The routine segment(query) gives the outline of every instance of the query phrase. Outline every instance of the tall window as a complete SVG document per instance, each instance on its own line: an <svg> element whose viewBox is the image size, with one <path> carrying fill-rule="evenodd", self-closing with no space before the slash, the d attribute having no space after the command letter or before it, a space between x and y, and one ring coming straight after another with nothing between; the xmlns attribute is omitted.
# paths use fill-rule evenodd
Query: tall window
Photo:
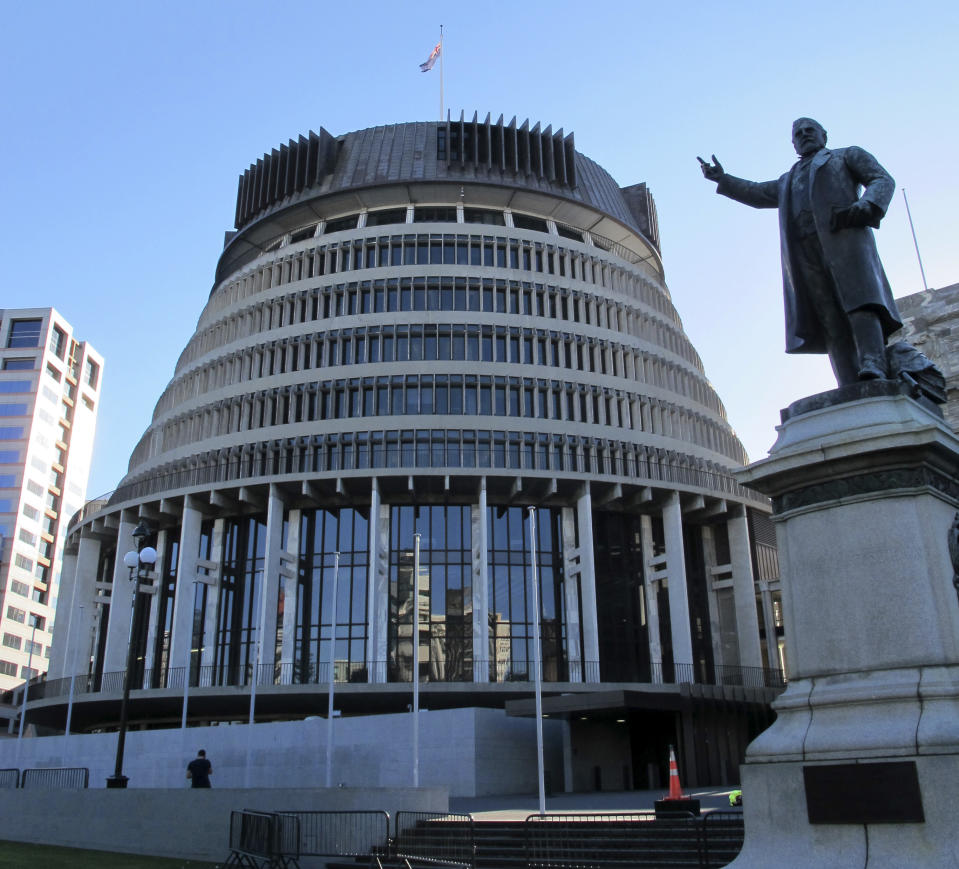
<svg viewBox="0 0 959 869"><path fill-rule="evenodd" d="M490 679L494 681L531 681L534 677L534 614L531 580L532 572L528 512L522 507L489 507L487 543L489 578L490 660ZM567 677L565 622L563 594L561 513L558 509L543 508L536 510L536 561L539 583L541 643L544 681L564 681Z"/></svg>
<svg viewBox="0 0 959 869"><path fill-rule="evenodd" d="M205 582L197 581L194 585L194 603L190 653L190 671L189 676L191 685L210 684L209 673L204 673L201 669L204 648L207 641L206 612L210 587ZM197 557L202 560L211 560L213 552L212 542L214 522L206 519L202 524ZM208 574L207 568L201 568Z"/></svg>
<svg viewBox="0 0 959 869"><path fill-rule="evenodd" d="M27 320L15 320L11 322L7 346L9 348L16 348L39 347L41 334L42 320L38 319L31 319Z"/></svg>
<svg viewBox="0 0 959 869"><path fill-rule="evenodd" d="M96 641L92 665L92 673L94 677L94 690L101 691L101 682L104 670L104 656L108 631L110 614L109 590L102 592L101 601L98 605L98 615L96 625ZM102 547L100 551L96 577L97 581L107 585L112 583L116 554L115 548Z"/></svg>
<svg viewBox="0 0 959 869"><path fill-rule="evenodd" d="M55 354L58 358L63 359L65 350L66 338L65 333L58 327L54 325L50 333L49 350Z"/></svg>
<svg viewBox="0 0 959 869"><path fill-rule="evenodd" d="M170 645L172 634L177 568L179 553L179 528L168 532L158 596L158 606L157 625L153 655L153 665L151 677L151 688L167 687Z"/></svg>
<svg viewBox="0 0 959 869"><path fill-rule="evenodd" d="M648 604L645 597L641 524L639 515L597 511L593 515L597 609L601 680L605 682L620 681L649 681L651 673L646 615ZM586 662L586 674L595 675L594 662Z"/></svg>
<svg viewBox="0 0 959 869"><path fill-rule="evenodd" d="M424 681L471 681L473 676L472 622L471 531L470 510L468 506L396 506L391 509L390 526L390 607L389 630L389 677L391 681L411 681L413 656L413 603L414 533L420 532L420 566L418 586L419 626L418 648L419 678Z"/></svg>
<svg viewBox="0 0 959 869"><path fill-rule="evenodd" d="M255 647L260 614L259 597L262 592L265 557L266 528L263 516L252 516L227 520L224 535L222 565L218 607L214 671L214 684L247 685L256 659Z"/></svg>
<svg viewBox="0 0 959 869"><path fill-rule="evenodd" d="M299 566L296 606L296 625L293 680L297 682L328 681L330 661L334 662L335 681L366 681L367 625L368 519L356 509L302 511L301 515ZM331 639L334 620L333 587L336 551L340 552L335 611L336 634L331 656Z"/></svg>

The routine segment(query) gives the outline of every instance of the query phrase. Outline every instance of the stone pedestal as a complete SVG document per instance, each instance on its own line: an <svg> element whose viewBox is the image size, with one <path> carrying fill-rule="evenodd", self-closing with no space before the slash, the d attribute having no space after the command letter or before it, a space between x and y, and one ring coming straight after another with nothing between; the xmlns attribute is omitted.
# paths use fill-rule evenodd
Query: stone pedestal
<svg viewBox="0 0 959 869"><path fill-rule="evenodd" d="M956 807L959 803L959 608L947 538L959 505L959 441L937 413L909 397L896 382L879 381L808 398L788 410L768 459L753 464L738 474L740 481L772 497L777 530L788 663L788 688L774 704L778 720L749 746L742 771L747 843L732 867L843 867L959 867Z"/></svg>

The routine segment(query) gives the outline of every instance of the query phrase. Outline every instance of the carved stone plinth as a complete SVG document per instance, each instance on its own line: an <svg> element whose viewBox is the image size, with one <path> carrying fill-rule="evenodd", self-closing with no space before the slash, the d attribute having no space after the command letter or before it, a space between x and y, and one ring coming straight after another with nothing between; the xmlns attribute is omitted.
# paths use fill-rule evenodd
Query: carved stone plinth
<svg viewBox="0 0 959 869"><path fill-rule="evenodd" d="M778 720L749 746L742 774L747 843L733 866L742 869L777 867L954 867L959 865L959 848L953 811L959 800L959 608L947 538L959 505L959 441L934 410L902 393L897 384L881 382L812 397L786 411L770 456L739 473L740 481L772 497L780 560L789 685L775 704Z"/></svg>

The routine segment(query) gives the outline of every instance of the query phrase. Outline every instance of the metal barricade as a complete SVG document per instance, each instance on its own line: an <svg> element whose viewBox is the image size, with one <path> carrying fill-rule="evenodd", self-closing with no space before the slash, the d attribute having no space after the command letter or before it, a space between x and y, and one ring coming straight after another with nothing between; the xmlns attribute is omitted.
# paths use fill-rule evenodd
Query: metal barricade
<svg viewBox="0 0 959 869"><path fill-rule="evenodd" d="M30 768L23 770L20 785L21 789L87 789L89 782L89 768Z"/></svg>
<svg viewBox="0 0 959 869"><path fill-rule="evenodd" d="M15 768L8 768L6 769L0 769L0 789L16 789L19 785L19 770Z"/></svg>
<svg viewBox="0 0 959 869"><path fill-rule="evenodd" d="M276 814L281 818L296 820L298 833L297 856L367 857L371 855L384 855L388 852L390 820L386 811L284 811Z"/></svg>
<svg viewBox="0 0 959 869"><path fill-rule="evenodd" d="M698 865L699 839L697 822L693 816L657 820L655 812L633 812L629 813L605 813L529 815L525 822L526 864L529 869L600 869L611 867L669 864L694 867Z"/></svg>
<svg viewBox="0 0 959 869"><path fill-rule="evenodd" d="M231 812L230 827L230 854L224 866L252 869L286 869L290 867L299 867L299 824L296 818L286 814L244 810Z"/></svg>
<svg viewBox="0 0 959 869"><path fill-rule="evenodd" d="M701 869L717 869L725 866L736 858L742 849L744 841L744 820L742 811L711 811L701 817L699 824L700 835L699 862Z"/></svg>
<svg viewBox="0 0 959 869"><path fill-rule="evenodd" d="M475 841L473 816L468 814L398 811L396 815L393 842L393 855L399 859L439 865L475 867Z"/></svg>

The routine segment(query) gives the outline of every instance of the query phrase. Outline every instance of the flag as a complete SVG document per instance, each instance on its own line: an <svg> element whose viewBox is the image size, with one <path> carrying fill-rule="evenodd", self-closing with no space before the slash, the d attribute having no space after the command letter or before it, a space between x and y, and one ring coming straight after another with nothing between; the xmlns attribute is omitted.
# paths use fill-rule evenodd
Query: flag
<svg viewBox="0 0 959 869"><path fill-rule="evenodd" d="M431 70L441 53L441 43L437 43L431 52L426 62L420 64L420 68L421 72L426 72Z"/></svg>

